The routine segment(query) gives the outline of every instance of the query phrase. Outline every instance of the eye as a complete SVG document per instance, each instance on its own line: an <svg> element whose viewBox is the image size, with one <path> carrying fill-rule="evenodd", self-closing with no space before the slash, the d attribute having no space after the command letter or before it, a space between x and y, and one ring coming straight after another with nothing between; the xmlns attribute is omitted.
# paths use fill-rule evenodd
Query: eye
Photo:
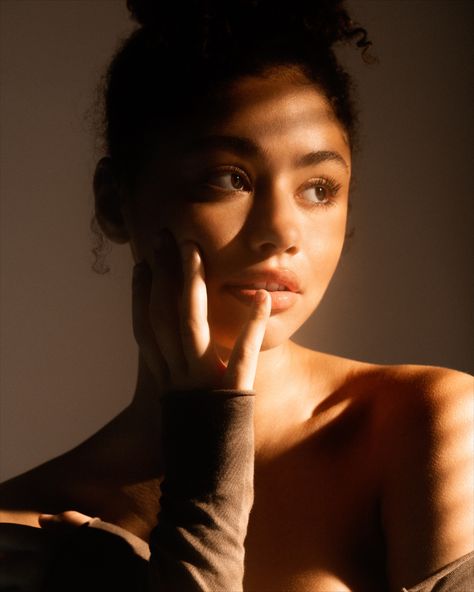
<svg viewBox="0 0 474 592"><path fill-rule="evenodd" d="M241 171L237 169L226 169L228 170L217 171L210 174L206 177L206 184L213 187L226 191L248 191L250 184L246 175Z"/></svg>
<svg viewBox="0 0 474 592"><path fill-rule="evenodd" d="M300 193L301 196L312 205L319 206L331 205L334 198L342 185L335 180L330 178L323 178L310 181Z"/></svg>

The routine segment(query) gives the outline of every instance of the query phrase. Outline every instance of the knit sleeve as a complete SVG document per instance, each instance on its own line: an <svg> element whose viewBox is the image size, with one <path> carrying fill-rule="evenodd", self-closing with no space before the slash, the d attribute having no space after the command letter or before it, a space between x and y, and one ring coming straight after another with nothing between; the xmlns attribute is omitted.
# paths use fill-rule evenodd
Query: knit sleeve
<svg viewBox="0 0 474 592"><path fill-rule="evenodd" d="M474 551L450 563L425 580L409 588L403 588L401 592L471 592L474 588Z"/></svg>
<svg viewBox="0 0 474 592"><path fill-rule="evenodd" d="M193 592L197 591L238 592L243 590L244 556L244 543L253 496L254 445L253 422L254 393L247 391L215 390L213 391L169 392L163 399L163 447L165 462L165 470L157 525L151 534L150 589L157 592Z"/></svg>

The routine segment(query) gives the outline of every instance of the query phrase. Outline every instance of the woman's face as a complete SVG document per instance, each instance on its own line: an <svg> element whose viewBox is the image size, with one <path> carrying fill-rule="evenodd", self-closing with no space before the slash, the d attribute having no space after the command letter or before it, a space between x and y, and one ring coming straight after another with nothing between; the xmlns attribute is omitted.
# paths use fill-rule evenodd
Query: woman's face
<svg viewBox="0 0 474 592"><path fill-rule="evenodd" d="M248 314L251 297L257 287L266 287L272 294L272 312L262 349L272 348L284 342L302 325L319 303L335 270L343 245L345 233L351 160L346 134L335 118L325 97L312 85L277 73L267 77L245 77L235 82L222 99L223 109L176 134L149 163L125 212L135 258L151 257L160 230L168 227L178 242L191 239L199 246L205 265L210 326L216 344L225 349L231 348Z"/></svg>

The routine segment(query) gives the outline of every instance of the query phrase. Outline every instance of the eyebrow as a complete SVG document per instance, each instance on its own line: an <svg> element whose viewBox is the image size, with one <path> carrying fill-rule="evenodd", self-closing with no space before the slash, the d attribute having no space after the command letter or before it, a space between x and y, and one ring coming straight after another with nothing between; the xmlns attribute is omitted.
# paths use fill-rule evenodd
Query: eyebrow
<svg viewBox="0 0 474 592"><path fill-rule="evenodd" d="M339 152L333 151L322 150L320 151L314 151L307 154L297 159L294 163L296 168L302 168L318 164L325 161L333 161L337 163L342 165L345 169L349 170L349 167L345 160Z"/></svg>
<svg viewBox="0 0 474 592"><path fill-rule="evenodd" d="M248 138L238 136L216 135L209 135L195 138L188 146L186 151L191 154L208 149L228 149L248 157L261 157L262 151L258 145ZM348 164L339 152L328 150L319 150L310 152L296 159L293 163L294 168L303 168L316 165L322 162L328 161L332 161L343 166L346 170L350 170Z"/></svg>

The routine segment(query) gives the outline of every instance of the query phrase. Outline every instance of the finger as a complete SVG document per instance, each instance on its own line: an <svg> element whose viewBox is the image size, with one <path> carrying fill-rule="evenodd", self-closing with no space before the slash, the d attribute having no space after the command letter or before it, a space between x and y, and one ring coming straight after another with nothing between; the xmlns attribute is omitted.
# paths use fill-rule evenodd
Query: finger
<svg viewBox="0 0 474 592"><path fill-rule="evenodd" d="M183 273L183 287L180 308L180 331L184 355L192 373L193 367L204 355L208 351L210 343L210 332L207 317L207 291L204 274L203 262L197 246L186 240L180 247L182 259Z"/></svg>
<svg viewBox="0 0 474 592"><path fill-rule="evenodd" d="M173 236L169 233L169 237L163 240L160 249L155 252L152 270L153 276L150 297L150 321L156 341L172 376L180 376L187 370L179 334L179 327L177 302L178 286L177 267L181 267L180 263L175 261L179 254Z"/></svg>
<svg viewBox="0 0 474 592"><path fill-rule="evenodd" d="M53 515L49 514L42 514L38 517L38 521L41 527L50 529L79 527L91 521L92 517L89 516L76 511L66 511L61 513Z"/></svg>
<svg viewBox="0 0 474 592"><path fill-rule="evenodd" d="M253 389L259 354L265 333L266 327L271 311L271 300L270 296L266 290L258 290L255 296L255 300L251 309L250 316L236 342L232 351L224 378L224 385L228 388L235 388L241 390L249 390Z"/></svg>
<svg viewBox="0 0 474 592"><path fill-rule="evenodd" d="M150 321L150 299L152 279L152 272L146 260L144 260L135 266L133 271L132 292L132 320L134 336L146 363L153 375L159 388L163 388L167 378L168 370L164 359L159 349Z"/></svg>

